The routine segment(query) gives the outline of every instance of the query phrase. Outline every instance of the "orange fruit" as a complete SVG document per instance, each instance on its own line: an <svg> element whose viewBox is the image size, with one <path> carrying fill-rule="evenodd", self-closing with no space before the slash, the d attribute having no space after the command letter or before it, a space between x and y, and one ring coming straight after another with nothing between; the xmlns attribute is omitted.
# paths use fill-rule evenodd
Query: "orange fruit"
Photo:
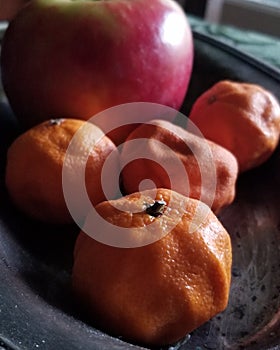
<svg viewBox="0 0 280 350"><path fill-rule="evenodd" d="M217 83L205 92L197 99L192 107L189 117L201 131L205 137L221 145L229 150L236 156L239 166L239 171L242 172L258 166L267 160L271 155L275 149L279 140L280 124L280 107L278 102L271 92L258 85L224 80Z"/></svg>
<svg viewBox="0 0 280 350"><path fill-rule="evenodd" d="M151 345L165 345L174 343L227 307L231 275L232 253L230 236L210 208L203 203L166 189L156 189L132 194L113 201L102 202L96 206L96 210L102 219L99 225L91 226L90 236L83 231L78 236L74 252L74 262L72 274L72 284L78 302L90 316L95 325L115 336L122 336L129 342ZM121 242L125 233L129 247L114 246L96 241L96 237L103 239L105 234L115 242L119 238ZM118 234L112 233L112 225L122 229ZM146 244L153 234L156 238L154 243Z"/></svg>
<svg viewBox="0 0 280 350"><path fill-rule="evenodd" d="M126 194L148 189L152 186L172 189L182 194L205 202L216 214L224 207L230 204L233 200L235 196L235 187L238 171L237 160L229 151L218 145L210 141L204 139L185 130L181 127L164 120L153 120L136 128L129 136L123 146L121 154L121 165L122 171L121 176L123 189ZM145 180L153 181L145 184Z"/></svg>
<svg viewBox="0 0 280 350"><path fill-rule="evenodd" d="M12 200L18 208L35 219L53 223L70 223L72 219L65 202L62 180L62 174L66 152L72 139L75 134L79 136L76 145L79 152L67 166L68 174L73 177L72 187L74 199L75 183L79 169L86 156L85 177L86 189L93 205L106 199L101 185L101 170L106 159L113 151L112 171L117 173L119 159L116 147L110 139L105 136L101 137L102 131L94 125L81 120L66 118L68 119L52 119L42 123L28 130L17 138L8 149L6 169L6 187ZM109 182L108 192L113 196L116 190Z"/></svg>

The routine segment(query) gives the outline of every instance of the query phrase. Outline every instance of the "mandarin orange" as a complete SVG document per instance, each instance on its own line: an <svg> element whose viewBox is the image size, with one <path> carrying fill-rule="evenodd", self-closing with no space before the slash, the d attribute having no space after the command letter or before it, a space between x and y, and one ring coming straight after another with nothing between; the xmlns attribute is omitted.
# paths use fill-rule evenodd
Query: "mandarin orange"
<svg viewBox="0 0 280 350"><path fill-rule="evenodd" d="M279 140L280 126L280 107L278 101L272 93L258 85L224 80L217 83L205 92L197 99L192 107L189 117L201 131L205 137L221 145L231 151L237 158L239 165L239 171L242 172L258 166L267 160L271 155L275 149Z"/></svg>
<svg viewBox="0 0 280 350"><path fill-rule="evenodd" d="M230 236L209 207L197 200L188 198L171 190L159 189L136 193L111 201L102 202L96 206L96 211L102 220L97 226L94 220L92 226L87 226L87 232L81 231L75 244L72 284L79 303L90 316L94 324L113 335L124 337L127 341L148 345L164 345L176 342L227 307L231 277L232 252ZM113 231L113 226L120 230Z"/></svg>
<svg viewBox="0 0 280 350"><path fill-rule="evenodd" d="M106 199L101 185L101 171L106 158L113 152L112 171L118 173L119 159L116 147L108 137L102 136L102 131L94 125L81 120L68 118L66 119L52 119L42 123L28 130L22 134L13 142L8 151L6 170L6 186L12 200L18 208L35 219L56 223L65 223L72 222L72 218L65 203L62 180L62 172L66 153L73 136L80 130L79 138L76 144L78 156L73 156L73 161L68 164L68 172L73 178L73 192L75 189L76 173L83 160L87 158L85 170L85 182L89 197L94 205ZM113 196L116 191L115 187L110 188L110 181L106 191Z"/></svg>
<svg viewBox="0 0 280 350"><path fill-rule="evenodd" d="M198 136L185 130L181 127L164 120L153 120L148 123L143 124L131 132L124 145L121 153L122 181L125 194L136 192L153 186L157 187L170 188L182 194L205 202L216 214L223 208L231 203L235 196L235 187L238 170L237 160L229 151L215 143Z"/></svg>

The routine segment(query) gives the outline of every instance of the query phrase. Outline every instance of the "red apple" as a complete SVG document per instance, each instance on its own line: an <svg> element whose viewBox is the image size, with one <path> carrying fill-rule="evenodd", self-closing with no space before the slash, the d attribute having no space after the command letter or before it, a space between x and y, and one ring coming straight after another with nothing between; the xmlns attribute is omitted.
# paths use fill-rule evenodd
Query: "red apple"
<svg viewBox="0 0 280 350"><path fill-rule="evenodd" d="M173 0L51 0L33 0L21 11L9 25L4 38L1 57L2 75L3 86L11 106L16 115L24 125L29 126L51 117L72 117L86 119L107 108L129 102L152 102L169 106L179 110L186 93L192 69L193 55L193 47L192 34L185 14L180 6Z"/></svg>
<svg viewBox="0 0 280 350"><path fill-rule="evenodd" d="M25 3L30 0L10 0L2 1L0 0L0 20L11 20L17 13L25 4Z"/></svg>

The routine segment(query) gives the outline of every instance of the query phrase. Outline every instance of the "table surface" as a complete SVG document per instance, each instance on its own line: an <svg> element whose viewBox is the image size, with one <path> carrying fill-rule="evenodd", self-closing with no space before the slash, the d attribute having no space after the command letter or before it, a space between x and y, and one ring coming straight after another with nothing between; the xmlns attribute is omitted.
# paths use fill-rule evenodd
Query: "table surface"
<svg viewBox="0 0 280 350"><path fill-rule="evenodd" d="M280 71L280 38L270 36L260 33L252 31L240 29L232 26L211 23L194 16L188 15L189 22L193 30L206 34L224 42L261 60L279 69Z"/></svg>

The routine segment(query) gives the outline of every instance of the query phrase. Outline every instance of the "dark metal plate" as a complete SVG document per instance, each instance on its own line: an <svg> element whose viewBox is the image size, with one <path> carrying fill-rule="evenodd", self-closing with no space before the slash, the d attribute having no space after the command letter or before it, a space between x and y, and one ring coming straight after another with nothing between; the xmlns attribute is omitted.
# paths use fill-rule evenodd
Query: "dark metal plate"
<svg viewBox="0 0 280 350"><path fill-rule="evenodd" d="M19 132L17 123L3 95L0 105L0 135L1 141L0 160L0 349L37 350L89 350L94 349L111 350L140 349L141 347L124 342L93 328L79 313L79 307L75 303L71 294L70 279L73 246L78 232L76 227L62 227L43 225L28 219L16 210L9 201L4 185L5 154L9 145ZM278 349L280 342L279 320L280 314L280 198L280 154L278 149L268 162L259 168L240 176L237 186L237 196L235 202L219 216L232 237L234 257L230 301L226 311L198 329L183 342L172 347L183 350L232 349L244 348L250 350ZM194 32L195 44L195 64L189 92L181 111L187 115L195 98L219 79L228 79L257 83L272 91L280 100L280 72L214 39Z"/></svg>

